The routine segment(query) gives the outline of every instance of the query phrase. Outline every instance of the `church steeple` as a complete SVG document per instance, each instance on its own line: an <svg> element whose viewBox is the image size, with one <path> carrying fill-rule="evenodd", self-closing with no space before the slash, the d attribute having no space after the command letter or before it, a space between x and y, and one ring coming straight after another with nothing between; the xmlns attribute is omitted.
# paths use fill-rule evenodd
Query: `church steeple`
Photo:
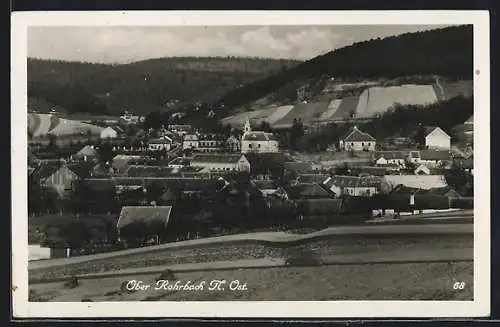
<svg viewBox="0 0 500 327"><path fill-rule="evenodd" d="M247 117L246 123L245 121L243 132L246 133L251 131L251 127L249 119Z"/></svg>

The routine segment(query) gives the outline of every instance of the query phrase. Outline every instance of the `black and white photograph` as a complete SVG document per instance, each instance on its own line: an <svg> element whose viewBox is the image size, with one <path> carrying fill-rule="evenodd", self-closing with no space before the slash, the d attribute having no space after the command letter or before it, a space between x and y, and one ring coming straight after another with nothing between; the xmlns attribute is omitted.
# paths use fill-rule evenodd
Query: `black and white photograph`
<svg viewBox="0 0 500 327"><path fill-rule="evenodd" d="M196 317L341 317L456 316L489 314L490 279L489 46L488 14L480 11L391 13L323 12L254 12L123 12L93 13L49 12L13 14L12 79L13 290L14 313L22 317L103 317L107 316Z"/></svg>

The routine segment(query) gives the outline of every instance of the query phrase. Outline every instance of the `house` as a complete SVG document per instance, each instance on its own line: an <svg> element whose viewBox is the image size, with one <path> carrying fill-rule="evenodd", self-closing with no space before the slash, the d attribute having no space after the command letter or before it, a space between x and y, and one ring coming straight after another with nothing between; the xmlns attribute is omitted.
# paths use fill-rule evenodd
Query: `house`
<svg viewBox="0 0 500 327"><path fill-rule="evenodd" d="M250 171L251 166L249 162L245 156L241 154L197 154L192 158L191 162L191 166L197 167L201 167L205 168L210 171Z"/></svg>
<svg viewBox="0 0 500 327"><path fill-rule="evenodd" d="M129 155L119 154L114 157L111 164L113 169L116 173L124 173L128 168L130 162L134 160L138 160L142 159L142 156L138 155Z"/></svg>
<svg viewBox="0 0 500 327"><path fill-rule="evenodd" d="M333 193L337 197L342 195L359 196L371 196L379 193L381 186L381 179L376 177L364 177L344 176L340 176L336 175L336 176L327 177L322 183L322 186Z"/></svg>
<svg viewBox="0 0 500 327"><path fill-rule="evenodd" d="M269 133L261 131L252 131L248 118L244 126L244 132L241 138L241 153L275 153L279 152L279 142L273 133Z"/></svg>
<svg viewBox="0 0 500 327"><path fill-rule="evenodd" d="M227 141L225 136L221 134L188 134L184 135L182 144L183 150L190 150L200 152L219 152L225 149L226 141Z"/></svg>
<svg viewBox="0 0 500 327"><path fill-rule="evenodd" d="M200 134L198 137L199 140L198 145L197 151L202 152L221 152L224 150L226 141L227 140L225 135L219 134Z"/></svg>
<svg viewBox="0 0 500 327"><path fill-rule="evenodd" d="M119 238L132 238L148 236L155 239L155 243L158 244L162 236L165 231L170 219L172 210L172 206L124 206L121 210L117 224L117 227ZM146 230L144 232L148 235L137 235L137 230L134 223L142 223ZM160 226L164 227L159 229Z"/></svg>
<svg viewBox="0 0 500 327"><path fill-rule="evenodd" d="M376 139L372 136L359 130L357 126L354 126L340 141L339 145L341 150L348 151L375 151Z"/></svg>
<svg viewBox="0 0 500 327"><path fill-rule="evenodd" d="M161 150L169 151L174 147L172 138L171 138L167 136L162 136L162 137L154 139L149 140L148 143L148 150L151 151L163 151Z"/></svg>
<svg viewBox="0 0 500 327"><path fill-rule="evenodd" d="M38 183L42 188L48 188L53 190L61 197L66 197L74 190L76 181L78 181L80 178L76 172L72 170L65 164L61 164L57 165L42 165L37 168L31 175L31 180Z"/></svg>
<svg viewBox="0 0 500 327"><path fill-rule="evenodd" d="M179 135L183 136L191 132L192 130L192 126L190 125L168 125L167 127L169 131L170 131Z"/></svg>
<svg viewBox="0 0 500 327"><path fill-rule="evenodd" d="M351 170L358 173L358 176L376 176L381 177L386 175L389 171L390 170L386 167L366 166L363 166L359 167L353 167Z"/></svg>
<svg viewBox="0 0 500 327"><path fill-rule="evenodd" d="M168 168L175 169L182 169L190 166L191 159L186 157L177 157L168 163Z"/></svg>
<svg viewBox="0 0 500 327"><path fill-rule="evenodd" d="M424 190L428 190L434 188L446 187L447 183L445 177L442 175L388 175L383 177L388 188L387 191L390 191L395 188L401 185L405 187L416 189Z"/></svg>
<svg viewBox="0 0 500 327"><path fill-rule="evenodd" d="M283 199L288 199L288 195L287 192L280 187L274 182L270 180L252 180L252 184L257 188L260 190L261 194L265 197L271 197Z"/></svg>
<svg viewBox="0 0 500 327"><path fill-rule="evenodd" d="M421 163L414 171L415 175L430 175L431 173L430 168L429 168Z"/></svg>
<svg viewBox="0 0 500 327"><path fill-rule="evenodd" d="M168 177L172 175L172 168L167 167L157 166L131 165L124 174L128 177Z"/></svg>
<svg viewBox="0 0 500 327"><path fill-rule="evenodd" d="M198 134L185 134L183 138L183 142L182 144L183 150L189 149L193 150L198 148L199 144Z"/></svg>
<svg viewBox="0 0 500 327"><path fill-rule="evenodd" d="M117 138L118 136L118 132L114 129L111 127L107 127L101 131L100 134L100 138L103 139L110 139Z"/></svg>
<svg viewBox="0 0 500 327"><path fill-rule="evenodd" d="M226 147L229 152L237 152L237 153L241 152L241 143L239 139L233 135L232 135L227 139L226 143Z"/></svg>
<svg viewBox="0 0 500 327"><path fill-rule="evenodd" d="M447 165L451 162L451 153L447 150L421 150L419 151L410 151L409 156L409 161L417 165L421 165L422 164L427 166L431 168L436 167L443 167Z"/></svg>
<svg viewBox="0 0 500 327"><path fill-rule="evenodd" d="M433 149L450 150L451 146L451 137L439 127L425 127L425 146L429 149Z"/></svg>
<svg viewBox="0 0 500 327"><path fill-rule="evenodd" d="M375 152L373 157L374 161L377 166L385 166L396 165L396 166L404 168L405 167L405 163L408 153L401 151L378 151L376 152Z"/></svg>
<svg viewBox="0 0 500 327"><path fill-rule="evenodd" d="M328 198L332 198L333 194L325 187L317 183L301 183L288 187L286 190L288 194L290 199L307 199Z"/></svg>
<svg viewBox="0 0 500 327"><path fill-rule="evenodd" d="M249 162L251 167L251 174L254 179L258 179L263 180L274 178L280 178L283 176L285 163L288 159L285 154L279 153L246 153L245 156Z"/></svg>
<svg viewBox="0 0 500 327"><path fill-rule="evenodd" d="M86 145L80 150L75 154L71 156L71 159L74 160L93 161L97 161L99 157L97 150L93 145Z"/></svg>

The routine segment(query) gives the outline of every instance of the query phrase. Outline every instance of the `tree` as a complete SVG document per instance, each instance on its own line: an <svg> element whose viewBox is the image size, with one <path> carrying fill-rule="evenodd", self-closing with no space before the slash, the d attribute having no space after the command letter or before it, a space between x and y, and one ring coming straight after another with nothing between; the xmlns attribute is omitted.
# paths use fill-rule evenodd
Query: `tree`
<svg viewBox="0 0 500 327"><path fill-rule="evenodd" d="M452 168L445 170L445 178L448 185L454 189L459 193L464 196L473 196L473 187L474 185L473 176L467 172L457 163L453 161Z"/></svg>
<svg viewBox="0 0 500 327"><path fill-rule="evenodd" d="M420 123L417 130L416 135L415 133L414 141L417 145L419 149L423 148L425 145L425 140L426 134L425 127Z"/></svg>
<svg viewBox="0 0 500 327"><path fill-rule="evenodd" d="M269 123L265 121L262 121L260 125L260 130L266 132L272 132L272 129Z"/></svg>
<svg viewBox="0 0 500 327"><path fill-rule="evenodd" d="M159 198L163 195L164 190L164 186L160 183L158 182L154 182L152 183L146 187L146 199L148 203L154 202L158 202Z"/></svg>
<svg viewBox="0 0 500 327"><path fill-rule="evenodd" d="M112 145L109 143L104 143L99 146L97 150L99 157L100 163L105 164L110 164L112 161L114 157L114 153Z"/></svg>
<svg viewBox="0 0 500 327"><path fill-rule="evenodd" d="M335 167L335 175L349 175L350 171L349 165L345 162L343 164L337 167Z"/></svg>

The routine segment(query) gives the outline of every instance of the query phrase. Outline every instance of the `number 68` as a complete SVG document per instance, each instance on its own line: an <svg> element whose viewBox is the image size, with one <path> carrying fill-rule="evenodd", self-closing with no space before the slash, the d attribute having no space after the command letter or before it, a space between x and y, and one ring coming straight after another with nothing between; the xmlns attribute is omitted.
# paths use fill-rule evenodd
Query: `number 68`
<svg viewBox="0 0 500 327"><path fill-rule="evenodd" d="M463 290L465 286L465 283L463 282L455 282L453 285L453 289L456 290Z"/></svg>

